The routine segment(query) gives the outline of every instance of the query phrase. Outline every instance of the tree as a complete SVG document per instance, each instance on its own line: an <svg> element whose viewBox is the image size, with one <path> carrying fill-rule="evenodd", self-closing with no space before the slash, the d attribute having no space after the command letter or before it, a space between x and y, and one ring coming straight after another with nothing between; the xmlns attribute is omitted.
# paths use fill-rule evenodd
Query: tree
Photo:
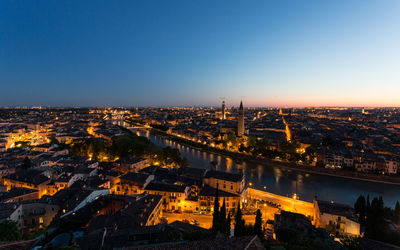
<svg viewBox="0 0 400 250"><path fill-rule="evenodd" d="M345 249L354 250L361 250L363 249L360 244L360 239L356 237L346 236L344 236L340 238L341 243L347 248Z"/></svg>
<svg viewBox="0 0 400 250"><path fill-rule="evenodd" d="M283 242L296 245L300 245L302 237L301 233L298 231L294 229L288 228L278 228L276 231L276 235L277 239L281 242Z"/></svg>
<svg viewBox="0 0 400 250"><path fill-rule="evenodd" d="M223 201L223 204L220 210L219 215L219 219L220 229L223 233L225 231L226 227L226 209L225 198Z"/></svg>
<svg viewBox="0 0 400 250"><path fill-rule="evenodd" d="M230 212L228 212L226 222L226 233L229 237L230 236L231 230L231 219Z"/></svg>
<svg viewBox="0 0 400 250"><path fill-rule="evenodd" d="M27 157L25 157L23 161L23 165L22 163L21 167L24 171L25 170L30 168L31 166L31 162L29 158Z"/></svg>
<svg viewBox="0 0 400 250"><path fill-rule="evenodd" d="M265 237L263 237L262 226L262 214L259 208L256 213L256 215L254 227L253 232L254 230L254 234L258 235L261 239Z"/></svg>
<svg viewBox="0 0 400 250"><path fill-rule="evenodd" d="M181 161L181 162L180 166L183 167L188 167L189 165L189 163L186 157L183 157Z"/></svg>
<svg viewBox="0 0 400 250"><path fill-rule="evenodd" d="M366 207L366 201L364 196L362 195L360 195L354 205L354 207L356 214L358 214L360 223L363 227L365 225Z"/></svg>
<svg viewBox="0 0 400 250"><path fill-rule="evenodd" d="M394 213L394 217L395 223L400 223L400 205L398 201L397 200L395 207Z"/></svg>
<svg viewBox="0 0 400 250"><path fill-rule="evenodd" d="M226 144L228 149L234 146L236 146L237 139L235 134L231 133L229 133L228 135L227 133L226 139L224 140L225 146Z"/></svg>
<svg viewBox="0 0 400 250"><path fill-rule="evenodd" d="M0 240L3 241L16 241L20 239L20 236L18 227L16 222L9 220L7 220L0 223Z"/></svg>
<svg viewBox="0 0 400 250"><path fill-rule="evenodd" d="M253 136L249 136L247 142L247 147L251 149L255 147L257 142L257 138Z"/></svg>
<svg viewBox="0 0 400 250"><path fill-rule="evenodd" d="M218 188L217 188L214 201L213 221L212 227L212 231L214 231L214 232L219 230L219 224L220 220L219 213L219 201L218 192Z"/></svg>
<svg viewBox="0 0 400 250"><path fill-rule="evenodd" d="M245 222L243 218L242 217L242 213L240 208L240 204L239 202L238 207L235 220L235 224L234 235L235 237L239 237L244 235L245 227Z"/></svg>
<svg viewBox="0 0 400 250"><path fill-rule="evenodd" d="M365 236L372 239L378 240L382 240L386 231L385 228L386 227L384 215L384 205L382 197L378 197L380 198L374 198L371 203L369 210L367 212L366 229Z"/></svg>

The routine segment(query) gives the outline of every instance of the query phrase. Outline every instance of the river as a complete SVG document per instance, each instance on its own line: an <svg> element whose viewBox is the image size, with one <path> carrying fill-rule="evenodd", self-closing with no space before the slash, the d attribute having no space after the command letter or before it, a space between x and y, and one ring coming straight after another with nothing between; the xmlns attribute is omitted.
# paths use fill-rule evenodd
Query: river
<svg viewBox="0 0 400 250"><path fill-rule="evenodd" d="M169 146L179 149L183 157L186 157L191 167L198 168L210 168L210 161L215 161L219 164L216 169L229 172L242 172L245 176L247 182L251 182L254 187L277 194L287 196L291 196L296 193L301 200L312 201L315 195L318 199L332 201L353 206L354 203L360 194L367 196L369 193L371 201L374 196L383 196L384 201L386 206L394 207L396 201L400 201L400 186L387 184L377 183L315 174L311 174L290 170L288 170L273 166L249 163L244 161L242 162L237 162L231 158L203 151L174 141L158 135L154 135L149 133L140 132L140 136L144 136L154 143L160 146Z"/></svg>

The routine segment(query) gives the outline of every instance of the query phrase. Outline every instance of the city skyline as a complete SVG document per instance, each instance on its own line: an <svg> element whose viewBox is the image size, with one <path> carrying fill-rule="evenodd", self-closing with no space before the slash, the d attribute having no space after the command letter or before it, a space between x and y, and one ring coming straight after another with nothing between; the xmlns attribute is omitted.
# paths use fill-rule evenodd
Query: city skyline
<svg viewBox="0 0 400 250"><path fill-rule="evenodd" d="M66 106L70 107L115 106L131 107L142 106L212 106L219 107L222 100L227 100L227 107L237 106L242 98L246 107L393 107L400 106L400 76L397 71L400 57L399 11L400 5L399 1L342 1L327 3L312 1L304 3L253 2L249 3L231 2L210 2L194 3L177 1L165 2L157 1L142 3L136 2L98 3L77 1L67 2L23 2L4 1L0 5L0 15L4 21L0 25L3 35L0 41L0 80L2 88L0 95L0 106Z"/></svg>

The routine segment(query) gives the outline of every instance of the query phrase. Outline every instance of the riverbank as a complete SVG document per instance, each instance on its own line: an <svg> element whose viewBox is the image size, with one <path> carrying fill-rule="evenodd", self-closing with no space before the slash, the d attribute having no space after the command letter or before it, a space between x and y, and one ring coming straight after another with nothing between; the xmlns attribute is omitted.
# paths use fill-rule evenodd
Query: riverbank
<svg viewBox="0 0 400 250"><path fill-rule="evenodd" d="M272 166L294 171L298 171L306 173L336 177L364 181L379 183L385 184L396 185L400 186L400 177L394 176L381 176L370 174L348 171L340 171L329 169L321 168L313 166L307 165L301 165L294 163L278 161L266 158L260 157L256 157L237 152L233 152L221 149L214 148L207 145L195 142L176 136L167 133L153 128L150 129L152 134L159 135L177 142L205 152L226 156L230 157L236 160L244 161L265 166Z"/></svg>

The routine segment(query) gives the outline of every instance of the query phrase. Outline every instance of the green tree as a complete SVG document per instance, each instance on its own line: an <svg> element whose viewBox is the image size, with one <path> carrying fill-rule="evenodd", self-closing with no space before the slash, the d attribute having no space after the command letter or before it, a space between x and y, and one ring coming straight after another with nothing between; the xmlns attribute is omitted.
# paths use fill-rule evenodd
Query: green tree
<svg viewBox="0 0 400 250"><path fill-rule="evenodd" d="M220 220L219 211L219 201L218 192L218 188L217 188L214 201L213 221L212 226L212 231L214 231L214 232L219 230L219 224Z"/></svg>
<svg viewBox="0 0 400 250"><path fill-rule="evenodd" d="M398 201L397 200L395 207L394 213L394 217L395 223L400 223L400 205Z"/></svg>
<svg viewBox="0 0 400 250"><path fill-rule="evenodd" d="M239 202L235 219L235 223L234 236L237 237L243 236L245 232L245 222L243 218L242 217L242 213L240 208L240 204Z"/></svg>
<svg viewBox="0 0 400 250"><path fill-rule="evenodd" d="M380 198L374 198L371 203L369 210L367 212L366 228L366 232L365 233L366 237L377 240L381 240L384 236L385 230L384 206L384 205L382 197L378 197Z"/></svg>
<svg viewBox="0 0 400 250"><path fill-rule="evenodd" d="M343 236L345 237L341 237L340 240L344 247L345 245L346 249L353 250L362 250L363 248L361 247L359 238L347 236Z"/></svg>
<svg viewBox="0 0 400 250"><path fill-rule="evenodd" d="M256 146L257 140L257 138L253 136L249 136L247 142L247 147L251 149L252 149Z"/></svg>
<svg viewBox="0 0 400 250"><path fill-rule="evenodd" d="M186 157L183 157L181 161L181 162L180 166L183 167L189 167L189 163Z"/></svg>
<svg viewBox="0 0 400 250"><path fill-rule="evenodd" d="M220 207L219 218L219 222L221 231L224 232L226 228L226 209L225 198L223 201L223 204L221 208Z"/></svg>
<svg viewBox="0 0 400 250"><path fill-rule="evenodd" d="M1 241L16 241L20 239L20 235L18 227L16 222L9 220L7 220L0 223L0 237Z"/></svg>
<svg viewBox="0 0 400 250"><path fill-rule="evenodd" d="M277 239L281 242L283 242L296 245L300 245L302 237L301 233L298 231L294 229L288 228L278 228L276 232Z"/></svg>
<svg viewBox="0 0 400 250"><path fill-rule="evenodd" d="M230 236L231 230L231 219L230 212L227 213L226 226L226 233L229 237Z"/></svg>
<svg viewBox="0 0 400 250"><path fill-rule="evenodd" d="M256 213L255 223L254 225L254 229L253 227L254 234L258 235L261 239L265 237L263 237L262 224L262 214L259 208Z"/></svg>
<svg viewBox="0 0 400 250"><path fill-rule="evenodd" d="M234 146L236 146L237 142L237 139L235 134L231 133L229 133L228 135L227 133L226 139L225 137L224 143L227 147L228 149Z"/></svg>
<svg viewBox="0 0 400 250"><path fill-rule="evenodd" d="M363 227L365 225L366 207L366 201L364 196L362 195L360 195L354 205L354 207L356 214L358 214L360 223Z"/></svg>

